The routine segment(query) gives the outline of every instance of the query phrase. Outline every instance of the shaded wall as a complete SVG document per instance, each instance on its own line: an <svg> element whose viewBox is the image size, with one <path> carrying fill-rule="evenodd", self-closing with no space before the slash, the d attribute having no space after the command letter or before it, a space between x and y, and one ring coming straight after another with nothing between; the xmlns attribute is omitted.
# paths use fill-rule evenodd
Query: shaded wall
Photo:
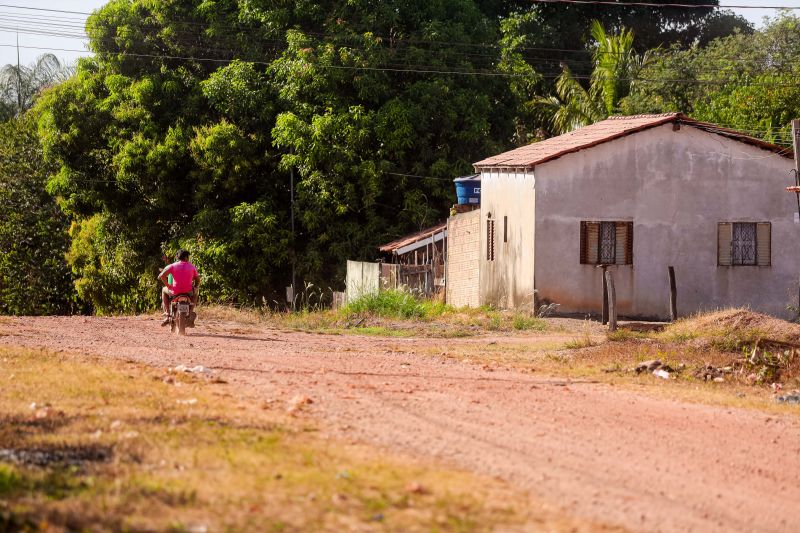
<svg viewBox="0 0 800 533"><path fill-rule="evenodd" d="M481 212L480 286L480 304L502 307L532 307L534 302L534 233L535 211L534 177L532 173L510 171L482 172ZM495 220L494 259L490 259L486 225L488 220Z"/></svg>

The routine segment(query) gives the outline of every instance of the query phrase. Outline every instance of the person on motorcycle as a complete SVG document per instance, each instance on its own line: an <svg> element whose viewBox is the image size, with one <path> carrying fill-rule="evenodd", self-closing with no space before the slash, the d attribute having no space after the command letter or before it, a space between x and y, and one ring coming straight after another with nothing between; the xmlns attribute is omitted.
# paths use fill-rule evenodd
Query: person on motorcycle
<svg viewBox="0 0 800 533"><path fill-rule="evenodd" d="M161 326L169 325L169 307L171 298L180 294L187 294L191 295L193 308L196 307L199 294L198 290L201 282L201 279L195 266L189 262L189 252L182 249L176 253L176 262L166 266L159 274L158 279L165 285L162 289L162 305L165 318ZM193 326L195 314L193 311L190 317L190 324Z"/></svg>

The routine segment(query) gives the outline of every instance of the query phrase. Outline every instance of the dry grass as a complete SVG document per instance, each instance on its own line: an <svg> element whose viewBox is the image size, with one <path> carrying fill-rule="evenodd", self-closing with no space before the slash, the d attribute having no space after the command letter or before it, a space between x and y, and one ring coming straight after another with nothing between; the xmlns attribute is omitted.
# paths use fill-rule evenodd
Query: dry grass
<svg viewBox="0 0 800 533"><path fill-rule="evenodd" d="M226 386L175 374L175 384L163 383L161 374L139 365L69 359L41 352L0 349L0 371L3 393L0 397L0 530L36 529L101 530L191 530L328 531L357 530L410 531L473 531L520 525L531 519L546 529L562 530L574 526L565 519L531 512L529 500L496 481L385 455L364 447L337 444L319 437L307 418L286 416L283 404L269 409L232 400Z"/></svg>
<svg viewBox="0 0 800 533"><path fill-rule="evenodd" d="M754 342L760 338L791 342L800 341L800 326L775 318L741 309L728 309L684 319L661 330L646 332L623 329L607 334L598 324L552 319L548 333L519 342L475 343L437 354L475 363L509 367L564 377L595 380L652 392L656 395L722 405L734 405L786 412L799 409L776 404L773 398L778 384L783 392L800 389L800 356L788 361L786 352L777 353L766 351L776 366L768 367L761 361L753 363L748 362ZM660 379L647 372L637 374L633 370L637 364L649 360L659 360L673 369L670 381ZM720 381L705 380L697 373L708 366L726 370Z"/></svg>

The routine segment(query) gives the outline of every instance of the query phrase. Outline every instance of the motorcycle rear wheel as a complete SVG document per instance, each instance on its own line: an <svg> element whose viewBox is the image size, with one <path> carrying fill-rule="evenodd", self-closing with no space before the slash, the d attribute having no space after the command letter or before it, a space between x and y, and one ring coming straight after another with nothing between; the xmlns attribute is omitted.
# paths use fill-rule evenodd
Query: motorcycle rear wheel
<svg viewBox="0 0 800 533"><path fill-rule="evenodd" d="M186 335L186 330L188 319L188 317L183 313L178 312L176 318L178 335L182 336Z"/></svg>

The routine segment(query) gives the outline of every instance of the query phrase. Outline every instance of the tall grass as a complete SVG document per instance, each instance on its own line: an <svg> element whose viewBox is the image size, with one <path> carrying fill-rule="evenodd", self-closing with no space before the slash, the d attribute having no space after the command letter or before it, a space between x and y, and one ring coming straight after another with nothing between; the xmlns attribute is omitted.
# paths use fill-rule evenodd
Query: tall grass
<svg viewBox="0 0 800 533"><path fill-rule="evenodd" d="M387 290L381 292L365 294L348 303L341 311L347 316L368 314L375 316L406 319L411 318L419 318L428 319L437 317L452 309L442 302L421 298L407 291L399 290Z"/></svg>

